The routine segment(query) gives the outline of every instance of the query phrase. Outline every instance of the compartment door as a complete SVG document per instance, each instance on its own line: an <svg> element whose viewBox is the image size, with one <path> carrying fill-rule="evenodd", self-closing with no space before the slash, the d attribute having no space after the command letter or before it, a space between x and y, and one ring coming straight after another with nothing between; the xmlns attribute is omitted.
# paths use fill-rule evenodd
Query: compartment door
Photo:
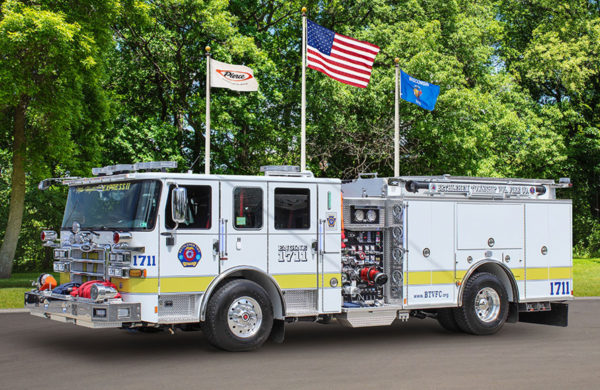
<svg viewBox="0 0 600 390"><path fill-rule="evenodd" d="M450 306L455 304L456 288L455 280L454 239L454 202L426 201L412 201L406 209L407 217L406 233L408 245L406 272L405 278L407 285L407 305L413 307L442 306Z"/></svg>
<svg viewBox="0 0 600 390"><path fill-rule="evenodd" d="M526 255L525 259L526 267L525 273L526 295L526 300L544 299L567 296L571 295L572 287L571 210L571 204L564 203L556 204L526 204Z"/></svg>

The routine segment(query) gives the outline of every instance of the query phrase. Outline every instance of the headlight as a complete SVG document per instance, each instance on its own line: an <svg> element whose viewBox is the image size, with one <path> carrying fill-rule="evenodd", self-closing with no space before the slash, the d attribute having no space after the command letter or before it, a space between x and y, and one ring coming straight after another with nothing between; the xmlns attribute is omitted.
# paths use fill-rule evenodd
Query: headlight
<svg viewBox="0 0 600 390"><path fill-rule="evenodd" d="M53 271L56 272L69 272L69 268L67 263L59 262L54 262L53 265Z"/></svg>
<svg viewBox="0 0 600 390"><path fill-rule="evenodd" d="M54 249L54 258L57 259L64 259L68 258L69 251L66 249Z"/></svg>
<svg viewBox="0 0 600 390"><path fill-rule="evenodd" d="M360 222L364 221L364 211L362 210L356 210L355 213L355 220Z"/></svg>
<svg viewBox="0 0 600 390"><path fill-rule="evenodd" d="M366 215L367 219L368 222L372 223L376 221L377 217L377 213L375 210L371 209L369 210L368 210Z"/></svg>
<svg viewBox="0 0 600 390"><path fill-rule="evenodd" d="M128 268L114 267L108 267L108 276L113 277L124 278L128 278L129 276L128 274L129 270Z"/></svg>
<svg viewBox="0 0 600 390"><path fill-rule="evenodd" d="M129 263L130 261L130 253L124 253L116 252L114 253L110 253L109 258L110 261L112 262Z"/></svg>

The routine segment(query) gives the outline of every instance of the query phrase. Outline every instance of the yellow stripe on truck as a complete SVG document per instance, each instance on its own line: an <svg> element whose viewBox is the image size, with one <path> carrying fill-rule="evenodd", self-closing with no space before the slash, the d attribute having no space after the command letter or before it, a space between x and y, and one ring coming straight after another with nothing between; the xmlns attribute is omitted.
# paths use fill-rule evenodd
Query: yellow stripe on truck
<svg viewBox="0 0 600 390"><path fill-rule="evenodd" d="M435 271L437 272L432 272L432 284L450 284L455 283L455 272L453 271Z"/></svg>
<svg viewBox="0 0 600 390"><path fill-rule="evenodd" d="M317 289L317 273L312 273L310 274L286 274L272 275L278 284L281 289Z"/></svg>
<svg viewBox="0 0 600 390"><path fill-rule="evenodd" d="M210 276L206 276L204 277L181 277L161 278L160 283L160 289L161 293L191 292L198 292L205 291L214 278Z"/></svg>
<svg viewBox="0 0 600 390"><path fill-rule="evenodd" d="M409 285L427 285L432 284L432 271L415 271L417 272L413 272L407 273L407 280Z"/></svg>
<svg viewBox="0 0 600 390"><path fill-rule="evenodd" d="M168 277L160 278L160 293L175 293L198 292L206 291L214 277L209 276L203 277ZM112 278L111 280L117 287L120 292L129 293L158 293L158 278L132 278L128 279ZM309 274L286 274L272 275L281 289L317 289L317 273L311 273ZM340 287L341 283L341 273L328 273L323 275L324 287L330 287L330 279L336 278Z"/></svg>
<svg viewBox="0 0 600 390"><path fill-rule="evenodd" d="M560 279L572 279L572 267L543 267L541 268L527 268L526 273L526 280L537 280Z"/></svg>
<svg viewBox="0 0 600 390"><path fill-rule="evenodd" d="M118 291L125 293L151 293L158 294L158 278L135 278L129 279L111 278L111 282L116 285Z"/></svg>
<svg viewBox="0 0 600 390"><path fill-rule="evenodd" d="M551 267L549 271L549 275L550 279L571 279L572 277L572 268L570 267Z"/></svg>
<svg viewBox="0 0 600 390"><path fill-rule="evenodd" d="M518 268L516 269L511 269L512 272L514 276L515 280L519 281L525 279L525 270L522 268Z"/></svg>
<svg viewBox="0 0 600 390"><path fill-rule="evenodd" d="M462 281L468 271L461 271L429 271L423 271L407 272L405 284L412 285L425 285L452 284L458 281ZM572 271L571 267L545 267L541 268L529 268L526 270L522 268L511 269L511 270L516 281L526 280L570 279L572 276Z"/></svg>

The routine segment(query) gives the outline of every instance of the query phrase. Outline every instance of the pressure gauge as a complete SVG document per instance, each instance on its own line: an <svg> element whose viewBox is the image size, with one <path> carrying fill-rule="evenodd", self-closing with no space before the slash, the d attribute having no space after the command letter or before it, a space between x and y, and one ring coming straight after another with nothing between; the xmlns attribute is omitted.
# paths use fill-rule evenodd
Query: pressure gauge
<svg viewBox="0 0 600 390"><path fill-rule="evenodd" d="M355 211L355 217L356 221L363 222L365 218L364 211L359 209Z"/></svg>
<svg viewBox="0 0 600 390"><path fill-rule="evenodd" d="M377 217L377 213L375 210L371 209L369 210L368 210L366 215L367 219L367 221L371 223L375 222Z"/></svg>

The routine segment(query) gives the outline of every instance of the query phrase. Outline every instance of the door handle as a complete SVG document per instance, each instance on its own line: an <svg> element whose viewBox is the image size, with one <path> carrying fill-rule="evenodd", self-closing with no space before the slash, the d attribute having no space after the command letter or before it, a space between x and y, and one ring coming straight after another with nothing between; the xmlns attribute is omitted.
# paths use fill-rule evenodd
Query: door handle
<svg viewBox="0 0 600 390"><path fill-rule="evenodd" d="M227 252L227 224L228 220L226 219L220 219L219 222L219 259L222 260L227 260L228 253Z"/></svg>

